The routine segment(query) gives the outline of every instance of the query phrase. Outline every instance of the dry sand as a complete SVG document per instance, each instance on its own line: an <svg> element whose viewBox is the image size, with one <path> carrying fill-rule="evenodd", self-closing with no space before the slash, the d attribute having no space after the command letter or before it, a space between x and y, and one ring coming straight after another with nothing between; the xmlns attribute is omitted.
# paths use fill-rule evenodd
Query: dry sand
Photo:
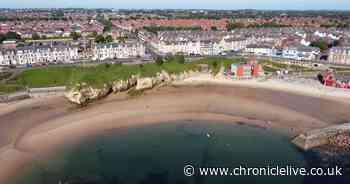
<svg viewBox="0 0 350 184"><path fill-rule="evenodd" d="M336 101L329 99L333 96L322 97L317 93L308 92L300 96L300 92L288 93L283 90L272 87L273 91L268 89L268 85L253 88L249 82L244 84L222 85L187 86L167 87L153 90L140 97L130 98L124 95L112 95L88 107L81 109L75 109L65 101L63 97L53 97L41 99L33 99L0 106L0 159L1 163L0 172L0 184L6 184L8 178L19 172L22 167L33 159L44 159L48 154L66 143L74 143L86 137L102 133L108 130L125 127L145 125L154 123L193 119L198 120L210 120L214 122L222 122L233 123L242 122L266 128L273 128L284 131L293 136L304 131L328 126L332 124L340 124L350 120L350 104L347 98L338 97ZM206 83L211 81L203 81Z"/></svg>

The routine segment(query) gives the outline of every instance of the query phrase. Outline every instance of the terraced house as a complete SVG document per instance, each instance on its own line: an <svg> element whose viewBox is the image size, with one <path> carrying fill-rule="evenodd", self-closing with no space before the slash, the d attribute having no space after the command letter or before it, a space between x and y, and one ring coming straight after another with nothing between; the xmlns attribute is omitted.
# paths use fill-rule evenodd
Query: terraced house
<svg viewBox="0 0 350 184"><path fill-rule="evenodd" d="M238 51L244 49L247 45L256 41L253 39L240 37L228 32L214 32L184 31L168 31L166 32L159 32L157 37L153 38L151 42L152 45L163 54L171 54L182 53L185 55L193 55L212 56L219 55L227 51Z"/></svg>
<svg viewBox="0 0 350 184"><path fill-rule="evenodd" d="M338 64L350 65L350 47L334 47L330 49L329 57L328 59L329 63Z"/></svg>
<svg viewBox="0 0 350 184"><path fill-rule="evenodd" d="M92 60L104 60L109 59L128 58L132 58L141 57L145 56L145 49L144 45L138 42L131 42L127 43L116 43L100 44L96 45L93 49L93 55Z"/></svg>
<svg viewBox="0 0 350 184"><path fill-rule="evenodd" d="M302 46L298 45L300 46L290 46L283 49L282 57L285 58L297 60L313 60L317 59L317 56L321 53L319 48L307 46Z"/></svg>
<svg viewBox="0 0 350 184"><path fill-rule="evenodd" d="M63 63L71 63L78 59L79 59L78 49L77 47L59 46L27 46L25 47L21 47L13 49L4 49L0 51L0 65L20 65L43 64L54 63L58 62Z"/></svg>

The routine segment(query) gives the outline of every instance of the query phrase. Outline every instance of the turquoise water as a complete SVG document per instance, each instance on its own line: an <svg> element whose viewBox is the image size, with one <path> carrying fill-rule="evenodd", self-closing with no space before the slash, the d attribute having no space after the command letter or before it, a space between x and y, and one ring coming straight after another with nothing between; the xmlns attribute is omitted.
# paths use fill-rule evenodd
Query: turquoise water
<svg viewBox="0 0 350 184"><path fill-rule="evenodd" d="M291 165L298 167L305 166L306 162L303 155L290 143L290 138L273 131L242 125L188 121L183 122L167 123L113 130L84 141L77 145L66 146L64 150L52 156L51 160L37 160L25 168L25 174L17 179L16 184L89 184L196 184L245 183L243 184L258 183L294 184L303 183L304 177L261 177L244 176L240 177L226 176L186 177L183 172L183 167L188 164L205 167L237 167L241 165L251 167L284 166Z"/></svg>

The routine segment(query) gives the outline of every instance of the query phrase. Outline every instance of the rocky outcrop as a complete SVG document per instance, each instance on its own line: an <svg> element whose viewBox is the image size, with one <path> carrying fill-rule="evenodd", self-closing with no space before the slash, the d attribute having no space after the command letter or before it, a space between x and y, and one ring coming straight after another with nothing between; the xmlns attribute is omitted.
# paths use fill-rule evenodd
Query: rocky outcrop
<svg viewBox="0 0 350 184"><path fill-rule="evenodd" d="M141 78L137 79L136 90L141 90L150 89L154 87L155 82L153 78L149 77L145 78Z"/></svg>
<svg viewBox="0 0 350 184"><path fill-rule="evenodd" d="M171 77L170 76L167 72L163 70L163 71L157 73L155 77L153 77L153 85L156 85L164 83L168 83L172 81Z"/></svg>
<svg viewBox="0 0 350 184"><path fill-rule="evenodd" d="M125 91L129 89L129 84L128 80L119 80L121 81L116 81L112 83L112 91L115 93Z"/></svg>
<svg viewBox="0 0 350 184"><path fill-rule="evenodd" d="M135 86L136 86L137 82L138 76L132 75L129 79L125 80L114 81L112 84L112 91L115 93L122 92L126 91Z"/></svg>
<svg viewBox="0 0 350 184"><path fill-rule="evenodd" d="M111 92L117 93L126 91L130 89L135 87L136 90L144 90L151 89L157 85L168 84L174 81L184 80L184 79L198 75L199 73L194 71L190 71L177 74L170 74L164 70L156 74L157 75L153 77L148 77L142 78L138 76L132 75L129 79L123 80L114 81L111 85L106 84L101 88L95 88L88 85L84 83L77 85L65 93L66 98L71 102L76 104L83 105L90 102L101 98L107 96Z"/></svg>
<svg viewBox="0 0 350 184"><path fill-rule="evenodd" d="M140 77L137 75L133 75L128 79L129 85L129 87L133 87L136 86L137 82L137 79Z"/></svg>
<svg viewBox="0 0 350 184"><path fill-rule="evenodd" d="M78 84L74 87L65 93L65 97L71 102L79 105L83 105L88 103L88 102L96 100L104 97L108 95L110 91L111 87L106 84L101 88L95 88L90 86L85 83L80 83L82 84Z"/></svg>
<svg viewBox="0 0 350 184"><path fill-rule="evenodd" d="M169 74L170 73L165 72L167 71L162 70L157 76L158 80L162 82L171 82L172 80Z"/></svg>
<svg viewBox="0 0 350 184"><path fill-rule="evenodd" d="M163 70L162 72L157 73L155 77L138 78L136 84L136 90L141 90L150 89L157 85L166 84L166 83L170 83L173 81L179 80L183 80L184 79L184 75L182 73L178 74L170 74Z"/></svg>
<svg viewBox="0 0 350 184"><path fill-rule="evenodd" d="M340 133L336 135L329 138L329 144L338 148L344 149L346 150L350 150L350 132L343 132L345 133Z"/></svg>

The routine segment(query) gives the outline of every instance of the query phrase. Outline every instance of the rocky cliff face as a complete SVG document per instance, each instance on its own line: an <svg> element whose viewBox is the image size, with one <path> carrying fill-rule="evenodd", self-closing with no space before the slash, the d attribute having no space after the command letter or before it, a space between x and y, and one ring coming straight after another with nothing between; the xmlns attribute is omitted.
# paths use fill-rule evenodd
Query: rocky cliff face
<svg viewBox="0 0 350 184"><path fill-rule="evenodd" d="M199 72L193 71L185 72L178 74L170 74L165 71L160 71L162 72L157 73L155 77L147 77L141 78L143 77L133 75L129 79L125 80L121 80L112 82L112 84L106 84L101 88L94 88L84 83L78 84L65 93L65 97L71 102L75 104L82 105L86 104L92 101L97 100L106 96L111 92L117 93L127 91L132 88L134 88L137 90L145 90L150 89L158 85L164 84L168 84L174 81L184 80L184 79L192 77L198 75Z"/></svg>
<svg viewBox="0 0 350 184"><path fill-rule="evenodd" d="M76 86L65 93L65 97L71 102L79 105L83 105L88 103L88 102L102 98L106 96L110 93L110 86L106 84L101 88L94 88L90 86L85 83L80 83L82 84L77 84Z"/></svg>
<svg viewBox="0 0 350 184"><path fill-rule="evenodd" d="M157 82L154 78L148 77L146 78L141 78L137 79L136 91L137 90L141 90L150 89L154 87L154 86Z"/></svg>
<svg viewBox="0 0 350 184"><path fill-rule="evenodd" d="M128 79L126 80L114 81L112 84L112 91L115 93L122 92L126 91L135 86L136 86L138 78L140 77L133 75Z"/></svg>

